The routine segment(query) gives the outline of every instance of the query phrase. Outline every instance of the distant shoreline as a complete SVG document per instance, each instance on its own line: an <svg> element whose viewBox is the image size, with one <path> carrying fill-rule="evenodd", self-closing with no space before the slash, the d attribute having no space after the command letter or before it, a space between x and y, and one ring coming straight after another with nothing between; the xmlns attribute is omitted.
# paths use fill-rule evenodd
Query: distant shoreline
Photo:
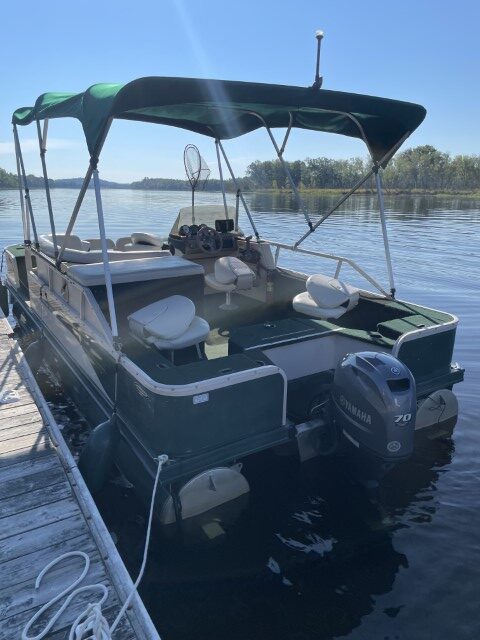
<svg viewBox="0 0 480 640"><path fill-rule="evenodd" d="M372 171L371 161L366 158L335 159L323 157L292 161L284 160L284 166L279 160L267 161L255 160L248 165L243 176L221 182L218 178L212 177L202 184L202 192L219 192L223 187L231 195L239 186L244 193L287 195L297 188L303 195L318 196L342 196L350 191L351 186L357 184L363 186L356 193L369 196L376 194ZM438 150L431 145L423 145L401 151L393 157L383 171L384 192L391 196L414 196L418 195L475 198L480 198L480 155L452 155ZM159 191L190 191L190 183L184 178L145 178L127 183L100 179L101 188ZM50 188L81 188L85 178L78 177L49 179ZM0 168L0 188L17 188L19 177ZM30 189L44 188L44 178L30 174L26 178Z"/></svg>
<svg viewBox="0 0 480 640"><path fill-rule="evenodd" d="M480 198L480 191L476 190L450 190L428 189L394 189L384 188L382 193L392 196L404 196L408 195L413 196L431 195L438 196L462 196L476 198ZM351 190L347 188L327 188L323 189L319 188L311 188L313 189L302 188L298 192L303 195L336 195L340 196L348 193ZM242 193L250 193L293 194L292 190L284 189L256 189L249 191L245 191ZM376 189L358 189L354 195L369 195L376 196Z"/></svg>
<svg viewBox="0 0 480 640"><path fill-rule="evenodd" d="M450 190L426 189L392 189L386 188L383 190L385 195L394 196L434 196L447 197L456 196L470 198L480 198L480 191L474 190L460 190L456 189ZM349 192L348 188L303 188L298 191L303 195L334 196L340 196ZM158 192L177 191L189 191L186 189L144 189L125 184L116 186L102 185L102 189L107 190L113 190L154 191ZM241 193L250 194L295 195L291 189L260 189L244 190ZM376 191L373 189L358 189L354 195L367 195L376 196ZM55 186L51 185L51 190L66 189L78 190L80 188L76 185ZM18 191L17 187L0 187L0 191ZM29 191L43 190L43 186L32 186ZM221 193L221 190L206 190L201 193ZM235 191L226 190L228 195L235 195Z"/></svg>

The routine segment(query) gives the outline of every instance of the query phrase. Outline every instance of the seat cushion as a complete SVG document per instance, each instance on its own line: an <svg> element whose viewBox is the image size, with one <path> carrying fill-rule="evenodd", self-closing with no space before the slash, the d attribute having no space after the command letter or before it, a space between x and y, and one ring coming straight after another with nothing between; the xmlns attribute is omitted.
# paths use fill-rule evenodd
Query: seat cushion
<svg viewBox="0 0 480 640"><path fill-rule="evenodd" d="M246 264L236 257L221 257L215 261L214 272L214 277L218 283L227 285L234 284L236 289L248 289L253 286L254 274L252 270Z"/></svg>
<svg viewBox="0 0 480 640"><path fill-rule="evenodd" d="M89 246L89 251L100 250L102 249L101 243L101 239L97 238L85 239ZM112 240L107 238L106 240L107 248L108 249L115 249L115 242Z"/></svg>
<svg viewBox="0 0 480 640"><path fill-rule="evenodd" d="M204 270L201 265L177 256L172 256L169 251L152 251L127 253L115 251L109 252L110 268L112 283L117 284L169 279L186 276L203 276ZM96 262L92 264L79 264L67 266L63 271L81 285L91 287L99 285L105 285L105 270L101 258L101 252L89 252L96 255Z"/></svg>
<svg viewBox="0 0 480 640"><path fill-rule="evenodd" d="M165 243L165 239L158 235L153 233L145 232L136 232L131 234L131 241L133 245L138 244L147 246L162 247Z"/></svg>
<svg viewBox="0 0 480 640"><path fill-rule="evenodd" d="M46 254L52 257L54 256L54 249L53 238L51 234L39 235L39 242L41 250ZM67 241L66 248L81 251L89 251L89 244L84 245L79 237L75 235L70 235ZM57 246L60 248L64 242L65 234L56 234Z"/></svg>
<svg viewBox="0 0 480 640"><path fill-rule="evenodd" d="M173 350L182 349L205 341L209 333L210 329L208 322L199 316L195 316L187 330L181 335L177 337L168 339L153 336L147 339L149 343L154 345L161 350Z"/></svg>
<svg viewBox="0 0 480 640"><path fill-rule="evenodd" d="M307 291L320 308L336 308L350 302L352 298L358 299L359 294L358 289L350 285L344 283L334 278L320 274L316 274L309 277L306 284Z"/></svg>
<svg viewBox="0 0 480 640"><path fill-rule="evenodd" d="M130 327L133 333L139 337L144 339L149 337L158 338L166 340L172 340L186 333L192 323L195 316L195 305L188 297L174 295L151 304L136 311L128 317Z"/></svg>
<svg viewBox="0 0 480 640"><path fill-rule="evenodd" d="M220 282L216 279L214 274L209 274L205 276L205 283L210 287L216 290L226 292L230 291L231 292L235 290L236 286L234 283L226 284Z"/></svg>
<svg viewBox="0 0 480 640"><path fill-rule="evenodd" d="M343 315L350 307L348 305L332 308L320 307L308 292L306 291L295 296L292 303L295 310L300 313L313 317L321 319L336 319Z"/></svg>

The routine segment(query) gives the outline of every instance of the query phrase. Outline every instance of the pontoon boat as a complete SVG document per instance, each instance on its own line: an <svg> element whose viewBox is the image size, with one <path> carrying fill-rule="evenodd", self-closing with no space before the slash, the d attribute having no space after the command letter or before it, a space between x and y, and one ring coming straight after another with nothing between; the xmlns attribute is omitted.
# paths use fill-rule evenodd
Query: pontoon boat
<svg viewBox="0 0 480 640"><path fill-rule="evenodd" d="M8 272L6 282L18 323L35 332L37 349L47 344L54 361L65 367L64 386L96 425L80 461L92 489L99 489L112 463L122 471L145 501L149 500L160 454L169 456L161 472L162 493L157 502L156 520L166 525L209 513L220 505L241 502L250 490L240 464L245 457L270 448L322 464L322 455L340 455L346 469L371 484L413 452L415 430L433 437L451 434L458 413L452 386L463 379L463 369L452 363L457 317L397 299L389 250L381 178L383 167L426 116L423 106L376 97L324 90L318 85L303 87L187 78L145 77L126 84L96 84L80 94L45 93L32 106L15 111L13 121L24 238L21 244L7 248ZM190 204L187 198L166 240L140 226L126 238L106 238L98 165L108 130L116 118L157 123L202 134L214 142L223 186L223 169L227 169L236 187L235 206L229 206L223 187L223 205ZM261 236L228 160L225 141L264 127L304 214L305 231L288 245ZM282 156L293 128L341 134L364 141L372 160L369 172L330 209L318 217L309 215ZM350 258L303 249L302 242L320 232L322 223L368 180L375 180L389 281L386 288ZM45 161L48 122L62 117L78 118L83 128L91 159L68 226L61 234L56 229ZM19 127L33 123L37 126L51 233L38 234L19 137ZM86 191L93 177L100 235L83 239L72 232ZM305 274L278 266L283 251L331 260L333 271ZM363 290L343 280L341 270L347 264L366 282ZM239 228L239 207L243 207L252 229L248 236ZM273 134L280 128L285 131L282 143Z"/></svg>

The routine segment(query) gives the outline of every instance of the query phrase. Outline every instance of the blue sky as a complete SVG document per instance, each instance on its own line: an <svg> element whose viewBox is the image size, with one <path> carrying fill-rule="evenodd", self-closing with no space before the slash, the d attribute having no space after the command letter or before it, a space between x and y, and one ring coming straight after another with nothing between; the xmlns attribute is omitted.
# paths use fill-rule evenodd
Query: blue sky
<svg viewBox="0 0 480 640"><path fill-rule="evenodd" d="M47 4L25 0L20 13L12 2L2 4L2 87L0 105L0 167L14 171L10 120L13 109L30 104L44 91L80 91L97 82L124 82L145 75L194 76L306 85L313 81L315 57L315 29L326 31L322 47L322 70L325 88L379 95L421 103L428 109L427 119L407 144L414 145L428 143L451 153L480 153L479 99L480 40L478 33L480 10L479 0L382 0L358 2L343 0L244 0L233 4L222 0L115 0L51 1ZM190 142L198 144L203 156L213 165L216 155L212 141L183 131L153 125L115 121L101 158L100 170L103 178L127 181L148 176L183 177L183 147ZM88 159L79 122L58 120L50 122L48 162L50 177L71 177L85 174ZM324 155L332 157L365 156L362 143L338 136L298 131L292 134L286 157L292 159ZM270 159L274 152L264 131L224 144L239 176L253 159ZM28 172L41 173L34 125L21 129Z"/></svg>

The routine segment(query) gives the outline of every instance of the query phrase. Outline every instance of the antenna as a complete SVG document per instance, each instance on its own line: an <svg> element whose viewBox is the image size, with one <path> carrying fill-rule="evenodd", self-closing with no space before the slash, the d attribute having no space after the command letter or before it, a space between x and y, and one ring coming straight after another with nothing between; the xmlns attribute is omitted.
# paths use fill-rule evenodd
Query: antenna
<svg viewBox="0 0 480 640"><path fill-rule="evenodd" d="M316 30L315 35L317 42L317 47L316 68L315 79L312 87L315 91L321 88L323 82L323 78L320 74L320 55L321 43L325 33L321 30Z"/></svg>

